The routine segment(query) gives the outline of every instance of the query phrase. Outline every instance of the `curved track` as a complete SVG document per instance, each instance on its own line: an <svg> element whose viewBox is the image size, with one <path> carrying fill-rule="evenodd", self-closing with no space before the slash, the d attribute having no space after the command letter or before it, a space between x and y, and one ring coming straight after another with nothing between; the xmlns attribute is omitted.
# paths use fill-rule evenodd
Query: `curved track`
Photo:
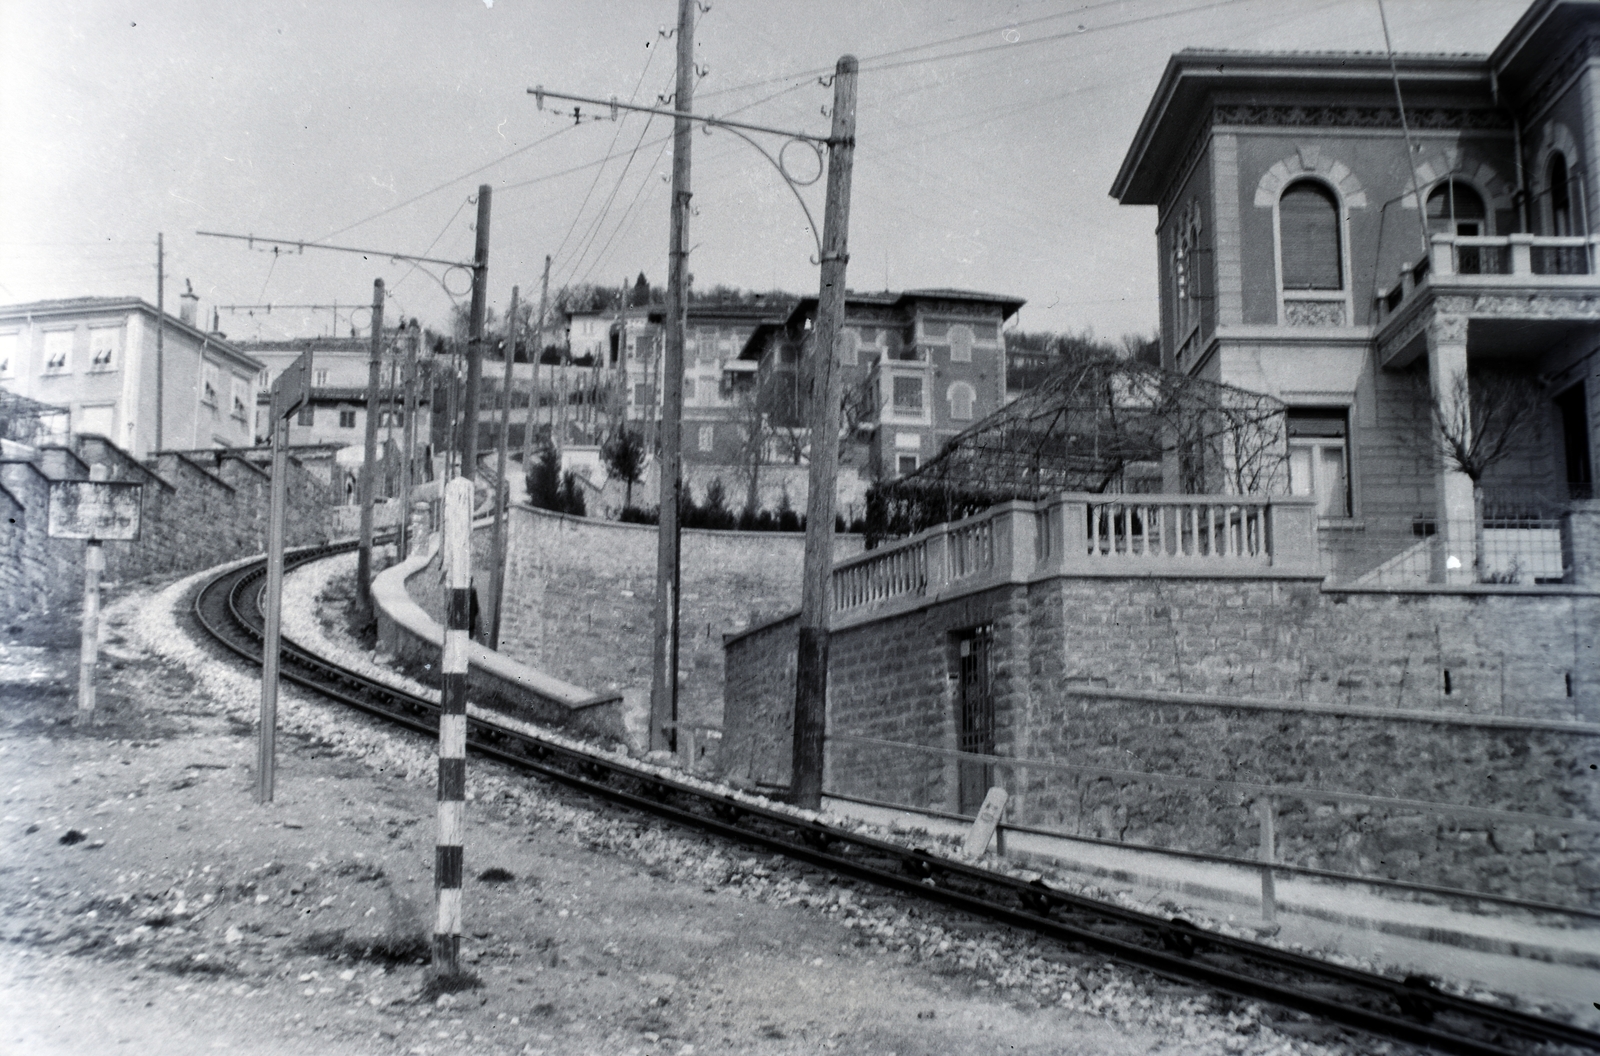
<svg viewBox="0 0 1600 1056"><path fill-rule="evenodd" d="M1200 929L1179 918L1168 919L1107 904L914 849L823 825L618 761L474 720L469 727L469 748L477 754L632 809L986 918L1176 980L1205 986L1277 1007L1286 1021L1301 1013L1371 1034L1466 1056L1503 1056L1546 1051L1549 1044L1600 1053L1600 1033L1443 993L1419 977L1399 980L1335 965L1304 955ZM438 705L323 660L284 641L282 677L349 705L428 736L436 734ZM265 561L223 572L201 588L193 605L198 622L215 639L251 663L260 663L261 623L258 602ZM293 551L286 562L288 568L355 548L354 543Z"/></svg>

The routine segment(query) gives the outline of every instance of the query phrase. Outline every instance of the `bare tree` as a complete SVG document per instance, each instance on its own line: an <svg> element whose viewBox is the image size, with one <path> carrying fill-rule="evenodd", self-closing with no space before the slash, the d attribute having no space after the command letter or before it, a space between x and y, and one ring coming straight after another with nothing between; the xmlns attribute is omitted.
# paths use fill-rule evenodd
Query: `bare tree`
<svg viewBox="0 0 1600 1056"><path fill-rule="evenodd" d="M1491 468L1504 461L1539 433L1544 397L1543 388L1530 377L1498 371L1456 374L1444 397L1435 399L1431 409L1434 437L1446 466L1467 476L1472 483L1474 514L1474 566L1481 579L1484 545L1484 494L1481 480Z"/></svg>
<svg viewBox="0 0 1600 1056"><path fill-rule="evenodd" d="M1490 468L1506 459L1538 432L1544 390L1529 377L1495 371L1485 371L1471 374L1457 374L1446 398L1433 402L1432 415L1436 440L1447 465L1469 477L1476 493L1481 491L1481 480Z"/></svg>

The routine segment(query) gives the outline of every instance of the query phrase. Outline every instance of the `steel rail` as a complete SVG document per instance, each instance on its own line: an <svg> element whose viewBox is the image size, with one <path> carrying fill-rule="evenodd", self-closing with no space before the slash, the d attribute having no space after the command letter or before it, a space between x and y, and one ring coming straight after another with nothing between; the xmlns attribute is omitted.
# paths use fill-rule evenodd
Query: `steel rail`
<svg viewBox="0 0 1600 1056"><path fill-rule="evenodd" d="M1203 930L1179 918L1167 919L1019 879L912 848L839 829L534 736L472 720L468 744L476 753L610 802L739 843L757 846L796 860L1102 954L1172 980L1206 985L1246 999L1263 1001L1372 1034L1466 1056L1512 1056L1549 1042L1600 1052L1600 1035L1579 1027L1445 993L1418 979L1396 980L1243 939ZM437 703L335 665L285 640L283 678L431 738L436 733ZM259 664L259 631L250 610L260 590L251 591L265 564L226 571L202 587L194 601L195 617L205 631L243 658ZM354 543L299 549L285 562L292 567L354 548ZM219 608L234 626L222 627L206 609Z"/></svg>

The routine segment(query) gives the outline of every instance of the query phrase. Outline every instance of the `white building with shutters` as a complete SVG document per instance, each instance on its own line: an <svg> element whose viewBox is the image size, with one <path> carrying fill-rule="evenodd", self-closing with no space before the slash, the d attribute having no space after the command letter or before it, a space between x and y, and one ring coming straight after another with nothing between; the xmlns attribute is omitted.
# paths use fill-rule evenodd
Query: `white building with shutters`
<svg viewBox="0 0 1600 1056"><path fill-rule="evenodd" d="M195 323L196 297L184 295L180 316L159 315L153 306L136 297L94 297L44 301L0 307L0 388L69 410L71 432L101 434L141 460L157 451L252 446L257 377L264 366L219 333L202 331Z"/></svg>

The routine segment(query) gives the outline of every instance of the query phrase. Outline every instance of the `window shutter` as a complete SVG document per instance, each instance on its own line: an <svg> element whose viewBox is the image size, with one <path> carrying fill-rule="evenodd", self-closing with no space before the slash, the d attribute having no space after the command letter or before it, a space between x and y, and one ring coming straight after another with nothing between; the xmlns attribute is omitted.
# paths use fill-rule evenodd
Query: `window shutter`
<svg viewBox="0 0 1600 1056"><path fill-rule="evenodd" d="M1279 213L1283 289L1337 290L1342 288L1341 252L1338 207L1331 194L1314 182L1304 181L1291 186L1280 199Z"/></svg>

